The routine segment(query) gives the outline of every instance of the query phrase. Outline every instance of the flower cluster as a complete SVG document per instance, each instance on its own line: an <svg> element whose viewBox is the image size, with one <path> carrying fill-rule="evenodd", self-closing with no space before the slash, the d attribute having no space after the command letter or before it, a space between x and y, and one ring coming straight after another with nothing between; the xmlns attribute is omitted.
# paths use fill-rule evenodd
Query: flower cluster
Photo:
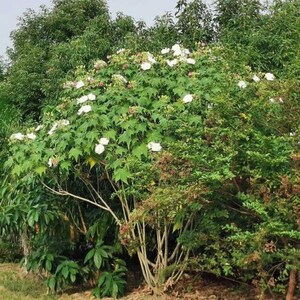
<svg viewBox="0 0 300 300"><path fill-rule="evenodd" d="M27 139L31 140L35 140L36 138L36 134L32 133L29 133L25 135L19 132L17 133L15 133L10 136L10 139L13 140L17 140L22 141L27 138Z"/></svg>
<svg viewBox="0 0 300 300"><path fill-rule="evenodd" d="M141 64L141 69L143 70L147 70L151 69L152 65L153 64L157 63L157 62L154 57L152 53L146 52L146 58Z"/></svg>
<svg viewBox="0 0 300 300"><path fill-rule="evenodd" d="M281 103L282 104L284 102L282 97L277 98L279 99L271 98L270 97L269 102L272 103Z"/></svg>
<svg viewBox="0 0 300 300"><path fill-rule="evenodd" d="M247 87L247 83L246 82L241 80L241 81L238 82L238 87L242 89L246 88Z"/></svg>
<svg viewBox="0 0 300 300"><path fill-rule="evenodd" d="M265 79L269 81L271 81L275 80L275 76L271 73L266 73L264 76ZM238 87L242 89L246 88L247 87L247 83L244 81L242 80L238 82ZM256 83L257 83L261 80L259 76L255 75L252 78L252 80Z"/></svg>
<svg viewBox="0 0 300 300"><path fill-rule="evenodd" d="M56 130L61 128L65 126L68 126L70 124L69 120L63 119L64 120L60 120L55 122L54 123L52 127L48 132L48 135L53 135L56 131Z"/></svg>
<svg viewBox="0 0 300 300"><path fill-rule="evenodd" d="M252 78L253 81L257 83L261 80L260 79L257 75L254 75Z"/></svg>
<svg viewBox="0 0 300 300"><path fill-rule="evenodd" d="M105 146L109 144L109 139L105 138L100 138L98 144L96 144L95 148L95 152L98 154L102 154L105 150Z"/></svg>
<svg viewBox="0 0 300 300"><path fill-rule="evenodd" d="M193 101L193 95L189 94L186 94L183 98L183 103L189 103Z"/></svg>
<svg viewBox="0 0 300 300"><path fill-rule="evenodd" d="M117 83L126 84L127 84L128 81L127 80L125 77L119 74L116 74L112 75L112 80Z"/></svg>
<svg viewBox="0 0 300 300"><path fill-rule="evenodd" d="M165 48L161 50L161 54L168 58L163 60L163 63L168 65L169 67L173 67L180 63L195 65L196 62L188 49L184 48L179 44L175 44L170 48ZM93 107L86 103L89 103L96 100L96 95L90 92L84 95L83 96L85 88L77 92L78 98L75 98L77 105L82 106L77 110L77 115L85 114L92 111ZM144 71L150 70L154 64L158 64L155 58L150 52L143 52L142 56L138 55L138 61L140 64L140 69ZM82 80L66 82L64 86L66 88L80 89L95 82L97 80L90 77L84 77L84 81ZM94 149L95 153L100 155L104 152L109 142L109 138L102 137L97 142ZM70 124L69 120L63 119L54 122L52 128L48 131L48 135L53 135L57 130L69 125ZM36 134L34 133L23 134L19 132L11 135L11 139L21 141L26 139L31 140L36 140ZM192 90L187 90L187 93L182 95L179 100L185 104L192 103L198 95L192 94ZM252 81L258 83L263 78L266 80L271 81L275 80L275 76L271 73L253 75ZM128 80L120 74L110 74L112 82L121 85L128 85ZM163 149L160 143L151 141L147 145L148 149L153 152L159 152ZM94 64L94 72L106 67L107 63L102 60L97 60ZM241 80L237 82L237 86L241 89L245 89L250 83L252 79L248 78L248 82ZM58 159L54 157L50 157L48 162L49 168L58 165ZM281 103L283 102L282 98L271 98L268 100L272 103ZM135 114L136 106L130 106L129 109L130 114ZM209 110L214 108L213 102L206 105ZM121 54L125 52L125 49L119 49L116 54ZM188 76L191 77L198 73L190 71ZM35 132L39 131L42 127L40 124L35 130ZM103 87L104 83L102 82L97 85Z"/></svg>
<svg viewBox="0 0 300 300"><path fill-rule="evenodd" d="M123 48L120 49L116 51L118 52L115 53L120 54L121 54L125 52L125 49Z"/></svg>
<svg viewBox="0 0 300 300"><path fill-rule="evenodd" d="M89 100L92 101L96 100L96 96L94 94L90 93L91 94L85 95L77 99L77 104L81 104Z"/></svg>
<svg viewBox="0 0 300 300"><path fill-rule="evenodd" d="M84 83L81 79L80 81L76 82L75 87L75 88L79 89L83 87L84 87L85 84Z"/></svg>
<svg viewBox="0 0 300 300"><path fill-rule="evenodd" d="M189 50L185 48L180 48L182 47L178 44L174 44L171 49L169 48L165 48L161 50L161 53L164 55L170 53L172 50L173 52L174 59L170 60L167 60L167 62L168 66L173 67L179 63L179 62L183 62L194 65L196 63L195 59L188 57L190 55L190 51Z"/></svg>
<svg viewBox="0 0 300 300"><path fill-rule="evenodd" d="M51 168L52 167L57 167L57 166L59 162L60 161L56 158L54 157L50 157L52 158L49 158L48 162L48 166Z"/></svg>
<svg viewBox="0 0 300 300"><path fill-rule="evenodd" d="M94 64L94 68L95 70L99 70L107 66L107 63L105 61L101 60L97 60Z"/></svg>
<svg viewBox="0 0 300 300"><path fill-rule="evenodd" d="M148 148L148 149L154 152L160 152L162 149L162 145L161 147L160 143L154 142L150 142L150 144L149 142L147 146Z"/></svg>
<svg viewBox="0 0 300 300"><path fill-rule="evenodd" d="M84 113L86 113L92 111L92 109L91 105L86 105L82 106L78 111L77 114L80 115Z"/></svg>
<svg viewBox="0 0 300 300"><path fill-rule="evenodd" d="M266 73L265 75L265 79L269 81L271 81L275 80L275 76L271 73Z"/></svg>

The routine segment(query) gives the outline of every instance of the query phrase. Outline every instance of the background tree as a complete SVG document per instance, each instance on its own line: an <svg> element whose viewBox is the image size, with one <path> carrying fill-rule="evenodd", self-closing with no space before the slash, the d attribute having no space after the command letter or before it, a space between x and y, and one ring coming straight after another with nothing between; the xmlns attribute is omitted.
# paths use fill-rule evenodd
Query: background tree
<svg viewBox="0 0 300 300"><path fill-rule="evenodd" d="M105 58L112 49L121 45L128 32L133 32L135 28L132 19L121 15L113 22L110 18L106 2L101 0L76 1L70 0L62 0L53 2L53 8L49 9L42 6L40 12L28 11L20 19L19 28L12 33L13 47L8 53L11 61L11 67L9 68L7 84L8 88L8 95L16 106L20 108L26 120L33 116L37 120L42 106L56 101L59 89L68 73L79 65L87 66L97 59Z"/></svg>
<svg viewBox="0 0 300 300"><path fill-rule="evenodd" d="M176 14L177 20L176 26L179 36L179 40L185 45L191 49L195 47L195 43L203 42L204 43L208 43L214 40L215 36L213 20L212 13L204 2L200 0L195 0L188 2L185 0L181 0L177 2L175 16Z"/></svg>

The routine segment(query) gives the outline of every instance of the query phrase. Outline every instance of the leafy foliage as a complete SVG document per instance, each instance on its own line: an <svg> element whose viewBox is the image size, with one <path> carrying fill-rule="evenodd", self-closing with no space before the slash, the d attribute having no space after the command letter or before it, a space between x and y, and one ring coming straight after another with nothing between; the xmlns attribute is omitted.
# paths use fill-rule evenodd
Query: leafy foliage
<svg viewBox="0 0 300 300"><path fill-rule="evenodd" d="M6 178L3 182L0 218L2 234L22 240L26 267L32 270L47 270L51 275L48 279L48 287L54 291L76 282L93 280L96 286L94 295L117 297L124 293L126 269L124 262L118 259L122 245L130 255L137 255L145 281L157 293L172 287L188 267L254 283L262 289L283 293L295 272L299 270L299 95L300 91L298 53L299 34L298 1L277 1L262 13L261 3L253 1L218 1L215 24L211 13L201 1L177 1L177 24L170 14L157 18L152 29L121 14L112 22L103 3L91 1L91 5L99 5L99 14L94 15L86 2L78 4L88 15L87 19L73 1L56 1L54 10L26 17L24 22L33 30L27 34L36 36L34 47L29 43L21 43L22 36L15 32L15 38L21 42L11 54L14 62L7 79L2 82L4 100L14 88L24 97L24 85L30 85L27 96L45 99L39 126L31 122L18 128L10 138L0 141L10 149L4 150ZM74 11L82 22L73 26L64 12ZM41 40L38 23L49 29L49 39ZM24 49L36 58L34 66L21 55ZM49 24L49 16L54 17L55 31ZM36 85L40 73L44 79ZM145 45L154 53L145 52ZM8 131L4 130L3 136L8 138ZM176 44L179 39L186 45ZM217 41L224 44L208 44Z"/></svg>

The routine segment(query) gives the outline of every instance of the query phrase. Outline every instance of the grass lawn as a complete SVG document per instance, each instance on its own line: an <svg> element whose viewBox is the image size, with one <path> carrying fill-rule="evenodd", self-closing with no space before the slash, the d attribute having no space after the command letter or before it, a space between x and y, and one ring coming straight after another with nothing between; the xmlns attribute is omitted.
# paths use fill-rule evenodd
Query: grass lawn
<svg viewBox="0 0 300 300"><path fill-rule="evenodd" d="M249 300L258 299L254 290L249 286L245 290L245 286L241 290L241 286L215 279L211 280L190 276L183 279L177 286L175 290L167 295L157 296L153 296L149 294L149 290L142 286L129 291L127 295L119 300L179 300L183 299L200 300L211 300L215 299L234 300ZM13 264L5 263L0 265L0 300L81 300L96 299L91 296L91 291L80 291L73 289L66 293L55 295L47 295L47 289L44 281L31 274L25 274L20 268L18 264ZM104 298L101 300L114 300L111 298ZM265 297L266 300L273 298L271 297ZM279 297L275 299L282 299L284 297Z"/></svg>
<svg viewBox="0 0 300 300"><path fill-rule="evenodd" d="M0 264L0 300L31 300L35 299L44 300L52 300L56 299L63 300L75 299L82 300L91 299L90 293L77 293L69 295L68 294L56 295L47 295L47 289L45 284L43 280L39 279L31 274L25 274L20 268L17 264Z"/></svg>

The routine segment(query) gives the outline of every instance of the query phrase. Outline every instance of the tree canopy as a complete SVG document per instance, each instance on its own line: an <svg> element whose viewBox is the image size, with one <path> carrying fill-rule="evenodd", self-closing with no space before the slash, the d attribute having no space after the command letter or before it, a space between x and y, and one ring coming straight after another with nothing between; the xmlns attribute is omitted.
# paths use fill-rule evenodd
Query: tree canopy
<svg viewBox="0 0 300 300"><path fill-rule="evenodd" d="M186 271L197 270L255 285L262 297L268 291L279 297L284 293L291 300L296 288L295 279L299 269L299 144L300 112L299 49L300 35L299 0L276 1L267 8L255 0L218 0L213 10L200 0L176 2L176 19L169 13L157 17L152 27L120 13L115 19L111 18L105 1L91 0L86 1L56 0L52 9L42 8L39 12L29 11L20 19L20 26L12 35L14 46L9 52L10 66L1 69L0 91L1 125L1 185L0 228L2 235L0 246L17 240L23 252L23 265L28 270L47 275L48 289L54 292L79 282L94 282L94 295L118 297L125 293L127 265L133 256L138 260L144 281L155 294L172 289Z"/></svg>

